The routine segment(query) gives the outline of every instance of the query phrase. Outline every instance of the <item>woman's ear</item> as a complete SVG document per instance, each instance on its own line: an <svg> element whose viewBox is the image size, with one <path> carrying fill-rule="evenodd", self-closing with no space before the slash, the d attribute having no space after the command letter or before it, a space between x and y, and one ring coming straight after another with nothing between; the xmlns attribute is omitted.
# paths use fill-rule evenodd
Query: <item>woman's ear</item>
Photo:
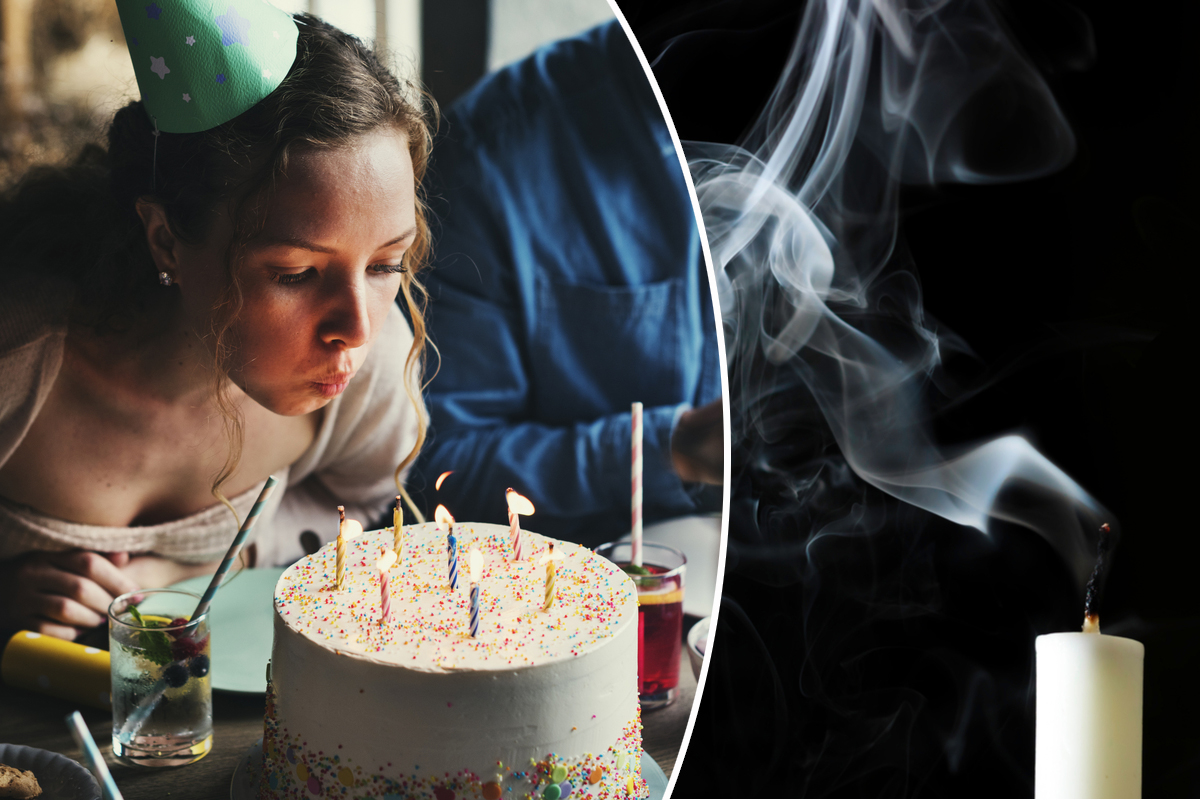
<svg viewBox="0 0 1200 800"><path fill-rule="evenodd" d="M180 277L179 262L181 242L172 231L164 207L160 204L144 200L138 200L135 207L144 227L150 252L156 266L160 273L167 273L173 283L178 283Z"/></svg>

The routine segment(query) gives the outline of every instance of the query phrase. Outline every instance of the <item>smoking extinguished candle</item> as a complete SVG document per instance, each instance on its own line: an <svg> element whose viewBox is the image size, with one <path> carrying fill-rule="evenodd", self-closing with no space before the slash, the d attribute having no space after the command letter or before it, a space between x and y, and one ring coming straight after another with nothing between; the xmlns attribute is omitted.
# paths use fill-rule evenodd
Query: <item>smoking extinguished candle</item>
<svg viewBox="0 0 1200 800"><path fill-rule="evenodd" d="M1141 785L1144 645L1131 639L1101 634L1097 632L1066 632L1038 636L1035 644L1037 673L1035 798L1141 798Z"/></svg>
<svg viewBox="0 0 1200 800"><path fill-rule="evenodd" d="M1101 526L1097 564L1087 585L1083 631L1039 635L1035 641L1037 685L1035 781L1035 798L1141 798L1141 785L1144 645L1131 639L1100 634L1099 610L1106 543L1112 529L1106 524Z"/></svg>

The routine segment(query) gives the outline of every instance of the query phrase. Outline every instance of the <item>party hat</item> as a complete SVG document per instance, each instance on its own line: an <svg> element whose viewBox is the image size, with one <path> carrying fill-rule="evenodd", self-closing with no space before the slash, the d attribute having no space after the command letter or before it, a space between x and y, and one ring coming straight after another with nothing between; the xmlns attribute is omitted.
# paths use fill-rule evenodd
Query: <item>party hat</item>
<svg viewBox="0 0 1200 800"><path fill-rule="evenodd" d="M162 132L192 133L210 129L243 113L277 88L295 61L298 30L292 17L263 0L150 0L117 0L117 5L145 109Z"/></svg>

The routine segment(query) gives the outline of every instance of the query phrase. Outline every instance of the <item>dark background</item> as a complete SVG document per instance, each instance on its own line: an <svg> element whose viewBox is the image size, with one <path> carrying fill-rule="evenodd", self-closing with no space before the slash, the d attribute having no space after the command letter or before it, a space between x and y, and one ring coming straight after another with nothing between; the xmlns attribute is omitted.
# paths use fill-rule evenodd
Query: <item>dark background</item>
<svg viewBox="0 0 1200 800"><path fill-rule="evenodd" d="M944 444L1019 430L1117 516L1124 531L1111 563L1102 627L1146 643L1143 796L1200 796L1200 619L1196 607L1200 531L1192 519L1197 435L1191 384L1196 367L1194 293L1198 129L1195 20L1181 5L1075 5L1030 1L996 5L1013 35L1045 77L1078 138L1078 152L1069 167L1047 178L1004 186L908 189L902 195L901 233L922 285L926 309L939 330L960 334L977 355L947 364L970 398L943 404L934 424ZM766 453L773 464L806 464L830 442L807 395L796 390L774 400L774 413L794 430L776 441L735 440L729 552L720 622L702 704L674 796L1032 796L1034 756L1034 636L1079 626L1083 599L1061 560L1039 536L1014 526L995 525L988 535L958 527L860 486L845 490L861 512L861 536L813 537L831 510L796 507L779 476L754 467ZM762 0L622 0L619 4L650 59L681 139L734 143L764 102L795 35L802 5ZM1080 13L1093 28L1094 55L1079 49Z"/></svg>

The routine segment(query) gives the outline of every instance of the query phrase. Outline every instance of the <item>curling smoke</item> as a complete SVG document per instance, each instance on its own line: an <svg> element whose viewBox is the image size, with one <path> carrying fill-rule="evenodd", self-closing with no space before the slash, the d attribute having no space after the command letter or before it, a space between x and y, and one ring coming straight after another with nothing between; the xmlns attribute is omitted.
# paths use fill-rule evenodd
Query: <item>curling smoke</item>
<svg viewBox="0 0 1200 800"><path fill-rule="evenodd" d="M1095 557L1092 535L1108 512L1020 435L1009 435L953 450L937 445L931 432L928 387L938 382L946 349L962 345L926 320L916 279L903 270L904 253L897 238L900 185L907 183L996 182L1038 177L1062 168L1074 156L1074 138L1046 85L1014 45L989 8L977 0L813 0L806 9L794 48L765 110L739 146L685 143L712 253L724 320L737 441L752 429L764 442L778 436L763 408L766 400L800 384L812 395L847 464L865 481L908 503L985 532L992 517L1036 529L1066 558L1082 587Z"/></svg>

